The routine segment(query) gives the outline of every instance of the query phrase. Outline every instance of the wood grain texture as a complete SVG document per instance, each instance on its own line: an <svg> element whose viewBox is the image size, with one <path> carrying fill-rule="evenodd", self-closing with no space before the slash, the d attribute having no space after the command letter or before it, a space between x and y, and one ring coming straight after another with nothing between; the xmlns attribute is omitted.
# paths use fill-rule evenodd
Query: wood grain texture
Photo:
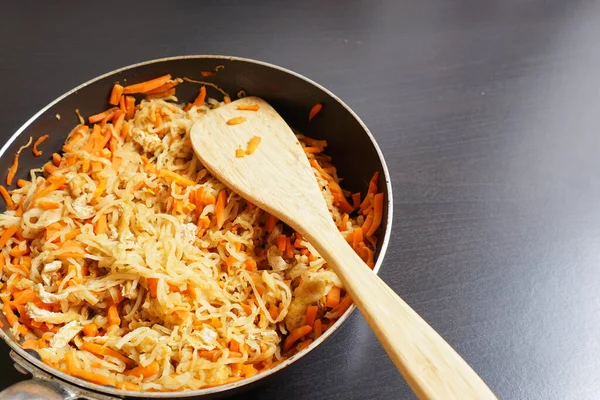
<svg viewBox="0 0 600 400"><path fill-rule="evenodd" d="M283 2L273 1L233 2L147 0L143 3L106 0L102 4L103 15L93 3L13 1L3 3L0 15L0 134L4 139L49 101L87 79L133 62L172 55L224 53L266 60L305 74L335 92L359 114L378 140L391 171L394 190L394 233L380 275L466 359L501 399L597 400L600 389L600 315L598 301L600 246L600 176L597 153L600 147L599 72L600 3L590 0L527 0L455 1L361 0ZM346 400L415 398L358 312L354 314L331 339L280 375L279 381L238 399L272 400L277 399ZM9 357L1 357L3 387L21 376L11 368Z"/></svg>
<svg viewBox="0 0 600 400"><path fill-rule="evenodd" d="M287 224L309 241L335 271L380 342L415 394L422 400L492 400L497 399L486 385L461 357L416 313L375 274L367 266L344 239L332 219L310 164L292 130L269 104L257 97L246 97L214 110L194 123L190 132L190 138L197 156L212 175L242 196ZM255 137L260 138L260 146L251 154L239 158L236 150L245 147ZM257 107L256 111L239 111L245 106ZM231 121L244 121L232 126Z"/></svg>

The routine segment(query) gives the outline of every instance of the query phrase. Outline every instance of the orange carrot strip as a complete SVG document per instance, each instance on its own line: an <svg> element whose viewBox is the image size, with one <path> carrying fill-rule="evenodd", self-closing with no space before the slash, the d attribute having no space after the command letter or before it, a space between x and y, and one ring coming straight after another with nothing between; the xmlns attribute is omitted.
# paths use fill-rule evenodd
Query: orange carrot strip
<svg viewBox="0 0 600 400"><path fill-rule="evenodd" d="M98 327L95 323L92 323L84 325L83 330L84 335L89 337L93 336L97 336L98 332Z"/></svg>
<svg viewBox="0 0 600 400"><path fill-rule="evenodd" d="M114 350L95 343L88 342L84 342L81 346L81 350L84 350L96 355L105 356L109 356L120 360L131 368L135 363L133 360Z"/></svg>
<svg viewBox="0 0 600 400"><path fill-rule="evenodd" d="M314 322L314 332L313 330L314 338L315 340L322 335L322 320L318 319Z"/></svg>
<svg viewBox="0 0 600 400"><path fill-rule="evenodd" d="M120 114L115 123L114 122L114 127L116 135L119 136L124 137L121 135L123 135L122 131L124 126L124 122L126 114L124 113L120 113Z"/></svg>
<svg viewBox="0 0 600 400"><path fill-rule="evenodd" d="M118 312L117 306L116 304L112 304L109 308L107 312L107 318L109 326L116 325L120 325L121 320L120 319Z"/></svg>
<svg viewBox="0 0 600 400"><path fill-rule="evenodd" d="M252 258L248 258L244 263L244 268L249 271L257 271L257 265L256 261Z"/></svg>
<svg viewBox="0 0 600 400"><path fill-rule="evenodd" d="M251 154L256 150L261 140L261 137L257 136L253 136L248 143L247 149L246 150L246 154L250 155Z"/></svg>
<svg viewBox="0 0 600 400"><path fill-rule="evenodd" d="M157 278L149 278L147 279L148 285L148 290L151 296L152 297L156 298L157 294L157 287L159 279Z"/></svg>
<svg viewBox="0 0 600 400"><path fill-rule="evenodd" d="M19 154L20 153L16 153L13 160L13 164L11 166L7 175L6 182L6 183L9 187L11 185L18 168Z"/></svg>
<svg viewBox="0 0 600 400"><path fill-rule="evenodd" d="M123 86L117 83L113 85L109 98L109 104L114 105L118 105L121 99L124 90Z"/></svg>
<svg viewBox="0 0 600 400"><path fill-rule="evenodd" d="M341 291L339 287L333 286L330 290L326 296L326 306L332 308L336 307L340 302L340 299Z"/></svg>
<svg viewBox="0 0 600 400"><path fill-rule="evenodd" d="M265 227L266 231L270 233L274 228L277 221L277 218L273 216L270 214L269 213L265 222Z"/></svg>
<svg viewBox="0 0 600 400"><path fill-rule="evenodd" d="M35 156L40 156L44 153L36 148L39 145L47 139L50 136L46 134L38 138L35 142L32 148L32 151Z"/></svg>
<svg viewBox="0 0 600 400"><path fill-rule="evenodd" d="M287 236L286 241L285 250L285 254L284 254L286 258L293 258L294 256L294 248L292 243L291 242L291 238Z"/></svg>
<svg viewBox="0 0 600 400"><path fill-rule="evenodd" d="M281 252L285 251L286 243L286 236L284 235L278 235L276 238L276 245L279 251L280 250Z"/></svg>
<svg viewBox="0 0 600 400"><path fill-rule="evenodd" d="M26 289L19 292L20 293L14 295L14 299L12 303L14 305L24 305L35 300L37 297L35 293L32 289Z"/></svg>
<svg viewBox="0 0 600 400"><path fill-rule="evenodd" d="M354 247L355 247L364 240L363 235L363 230L360 228L356 228L353 232L352 242L353 246Z"/></svg>
<svg viewBox="0 0 600 400"><path fill-rule="evenodd" d="M61 155L57 153L53 153L52 156L52 161L54 165L58 167L59 166L62 159Z"/></svg>
<svg viewBox="0 0 600 400"><path fill-rule="evenodd" d="M12 225L4 230L3 234L0 237L0 248L3 248L6 244L10 238L12 238L17 231L18 230L18 226L16 225Z"/></svg>
<svg viewBox="0 0 600 400"><path fill-rule="evenodd" d="M379 193L374 196L373 214L374 212L373 221L367 232L367 237L372 236L380 225L382 220L383 212L383 193Z"/></svg>
<svg viewBox="0 0 600 400"><path fill-rule="evenodd" d="M15 323L19 322L17 317L12 310L9 303L5 302L2 308L2 310L10 326L13 327Z"/></svg>
<svg viewBox="0 0 600 400"><path fill-rule="evenodd" d="M325 140L320 140L314 139L307 137L303 137L299 140L303 142L308 146L315 147L319 147L323 148L328 146L328 142Z"/></svg>
<svg viewBox="0 0 600 400"><path fill-rule="evenodd" d="M223 225L225 221L225 208L227 204L227 194L225 190L221 190L217 196L217 200L215 206L215 212L217 223L219 230Z"/></svg>
<svg viewBox="0 0 600 400"><path fill-rule="evenodd" d="M354 210L355 209L359 208L361 201L361 193L359 192L352 194L353 206Z"/></svg>
<svg viewBox="0 0 600 400"><path fill-rule="evenodd" d="M126 86L123 90L123 94L146 93L155 89L163 85L172 79L170 74L167 74L160 77L139 83L131 85Z"/></svg>
<svg viewBox="0 0 600 400"><path fill-rule="evenodd" d="M245 156L245 152L242 148L238 147L236 150L236 158L243 158Z"/></svg>
<svg viewBox="0 0 600 400"><path fill-rule="evenodd" d="M122 372L126 375L147 378L159 372L159 362L155 361L145 367L139 366L129 370Z"/></svg>
<svg viewBox="0 0 600 400"><path fill-rule="evenodd" d="M317 103L311 108L308 119L310 121L320 112L323 107L324 106L320 103Z"/></svg>
<svg viewBox="0 0 600 400"><path fill-rule="evenodd" d="M260 108L258 104L255 104L251 105L239 105L237 106L237 110L256 111L258 111Z"/></svg>
<svg viewBox="0 0 600 400"><path fill-rule="evenodd" d="M135 97L131 96L125 96L126 112L126 118L129 120L133 118L135 111Z"/></svg>
<svg viewBox="0 0 600 400"><path fill-rule="evenodd" d="M91 124L110 119L118 108L113 107L100 113L88 117L88 122Z"/></svg>
<svg viewBox="0 0 600 400"><path fill-rule="evenodd" d="M295 342L312 331L312 326L306 325L305 326L298 328L294 329L288 336L285 341L283 346L284 350L289 350Z"/></svg>
<svg viewBox="0 0 600 400"><path fill-rule="evenodd" d="M101 234L106 232L107 228L107 218L106 214L102 214L98 219L95 224L94 227L94 233L97 235Z"/></svg>
<svg viewBox="0 0 600 400"><path fill-rule="evenodd" d="M375 195L377 191L377 185L379 174L378 170L377 172L375 172L369 183L368 193Z"/></svg>
<svg viewBox="0 0 600 400"><path fill-rule="evenodd" d="M44 210L47 210L56 209L60 208L60 204L55 202L47 201L38 201L36 205L40 208Z"/></svg>
<svg viewBox="0 0 600 400"><path fill-rule="evenodd" d="M20 179L17 180L17 185L20 189L21 188L29 184L30 182L26 180Z"/></svg>
<svg viewBox="0 0 600 400"><path fill-rule="evenodd" d="M8 210L12 210L15 208L15 204L12 199L6 188L4 186L0 185L0 193L4 199Z"/></svg>
<svg viewBox="0 0 600 400"><path fill-rule="evenodd" d="M240 117L235 117L230 119L226 122L228 126L229 125L235 125L240 124L246 121L246 118L239 116Z"/></svg>
<svg viewBox="0 0 600 400"><path fill-rule="evenodd" d="M171 182L173 181L184 186L193 186L197 184L195 182L176 173L166 169L162 169L158 171L158 176L166 180Z"/></svg>
<svg viewBox="0 0 600 400"><path fill-rule="evenodd" d="M306 313L306 325L313 326L315 321L318 310L318 306L309 306Z"/></svg>
<svg viewBox="0 0 600 400"><path fill-rule="evenodd" d="M130 126L129 122L125 121L124 120L121 131L121 136L124 140L125 139L128 137L130 130Z"/></svg>
<svg viewBox="0 0 600 400"><path fill-rule="evenodd" d="M198 95L192 104L194 106L200 106L204 104L206 96L206 88L205 86L201 86L200 90Z"/></svg>
<svg viewBox="0 0 600 400"><path fill-rule="evenodd" d="M216 76L216 72L212 71L202 71L200 72L203 77L211 77Z"/></svg>
<svg viewBox="0 0 600 400"><path fill-rule="evenodd" d="M75 368L68 373L71 375L83 379L96 384L103 385L116 386L116 379L113 377L105 375L98 373L90 372L79 368Z"/></svg>
<svg viewBox="0 0 600 400"><path fill-rule="evenodd" d="M153 90L146 92L146 95L149 95L158 94L166 91L177 86L180 82L181 81L176 79L168 82Z"/></svg>
<svg viewBox="0 0 600 400"><path fill-rule="evenodd" d="M334 313L335 313L339 316L340 316L351 306L353 302L351 297L347 294L342 301L334 308L330 311Z"/></svg>

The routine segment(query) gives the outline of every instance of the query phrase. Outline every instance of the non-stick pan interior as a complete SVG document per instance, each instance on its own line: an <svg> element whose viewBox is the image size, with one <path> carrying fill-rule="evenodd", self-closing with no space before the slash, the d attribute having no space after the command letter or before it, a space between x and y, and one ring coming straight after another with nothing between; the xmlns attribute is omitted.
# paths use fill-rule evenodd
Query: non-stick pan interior
<svg viewBox="0 0 600 400"><path fill-rule="evenodd" d="M333 157L333 162L343 180L342 186L347 190L365 192L374 171L380 171L379 188L386 193L383 221L379 232L378 257L385 237L389 234L388 212L391 211L390 194L388 190L387 171L372 138L364 126L347 107L327 91L301 76L268 64L227 57L206 57L197 56L161 60L141 64L115 71L74 90L68 93L34 117L4 147L0 153L0 179L4 181L4 176L12 164L14 155L31 137L35 138L48 133L49 137L39 148L44 151L42 157L34 157L30 150L23 151L19 161L19 168L16 178L30 179L29 170L40 167L49 160L53 152L60 153L65 139L72 128L79 123L75 110L85 117L103 111L109 107L107 102L110 91L115 81L125 85L154 78L169 73L174 77L184 77L209 83L228 93L234 100L241 89L247 94L261 97L270 103L294 129L311 137L328 141L327 154ZM200 84L187 82L177 87L177 97L181 103L192 101L198 92ZM310 110L317 103L323 103L323 110L311 121L307 120ZM207 85L208 96L221 101L224 95L213 86ZM5 316L0 314L4 332L11 338ZM217 71L216 76L203 77L201 71ZM0 212L5 209L3 203Z"/></svg>

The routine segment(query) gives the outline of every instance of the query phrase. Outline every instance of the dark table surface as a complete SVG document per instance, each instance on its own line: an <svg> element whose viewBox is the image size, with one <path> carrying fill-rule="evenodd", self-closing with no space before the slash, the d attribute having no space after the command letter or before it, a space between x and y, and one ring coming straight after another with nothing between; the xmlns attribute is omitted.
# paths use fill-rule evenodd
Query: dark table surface
<svg viewBox="0 0 600 400"><path fill-rule="evenodd" d="M359 114L377 138L391 170L395 199L394 234L380 275L455 347L502 399L600 399L600 178L597 155L600 148L600 2L578 0L422 1L153 1L138 2L61 2L5 1L0 16L0 136L6 139L35 112L57 96L84 81L115 68L148 59L185 54L225 54L261 59L300 72L333 90ZM279 375L279 381L241 398L256 399L414 399L359 313L355 313L338 333L302 361ZM0 386L6 386L22 377L11 369L6 346L2 346Z"/></svg>

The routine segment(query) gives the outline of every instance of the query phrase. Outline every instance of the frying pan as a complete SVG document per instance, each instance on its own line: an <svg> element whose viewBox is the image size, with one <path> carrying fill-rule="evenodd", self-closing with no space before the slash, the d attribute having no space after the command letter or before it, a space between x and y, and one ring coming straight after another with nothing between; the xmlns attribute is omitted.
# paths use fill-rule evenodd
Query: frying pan
<svg viewBox="0 0 600 400"><path fill-rule="evenodd" d="M364 194L373 172L380 171L379 186L385 194L384 214L380 231L374 271L378 271L388 244L392 222L392 195L389 174L381 152L373 136L355 113L331 92L305 77L277 66L254 60L223 56L183 56L154 60L121 68L91 80L64 94L39 111L14 134L0 150L0 171L8 171L17 150L28 141L30 136L51 135L43 144L44 156L35 158L30 151L25 151L20 158L19 171L16 178L28 179L29 169L41 167L53 152L60 152L67 135L78 122L75 109L87 116L106 110L108 94L116 81L127 84L140 82L169 73L176 77L184 77L213 83L234 98L240 90L261 97L271 104L293 128L312 137L329 141L328 154L332 156L340 176L344 178L343 187L353 192L360 191ZM10 356L20 372L31 374L32 378L14 385L0 393L0 398L23 399L114 399L146 397L148 393L118 390L111 386L101 386L68 375L44 364L35 350L24 350L13 338L4 315L0 313L0 320L3 324L0 335L11 348ZM216 387L198 390L166 393L152 392L152 398L221 398L251 388L272 378L275 374L313 350L336 331L354 309L353 305L334 325L308 347L280 364L251 378ZM180 102L192 101L198 92L199 84L185 83L178 87L177 96ZM312 105L322 103L324 107L319 116L309 123L307 116ZM207 86L208 96L221 100L223 96L215 87ZM214 77L202 77L201 71L214 71L217 66L223 66Z"/></svg>

